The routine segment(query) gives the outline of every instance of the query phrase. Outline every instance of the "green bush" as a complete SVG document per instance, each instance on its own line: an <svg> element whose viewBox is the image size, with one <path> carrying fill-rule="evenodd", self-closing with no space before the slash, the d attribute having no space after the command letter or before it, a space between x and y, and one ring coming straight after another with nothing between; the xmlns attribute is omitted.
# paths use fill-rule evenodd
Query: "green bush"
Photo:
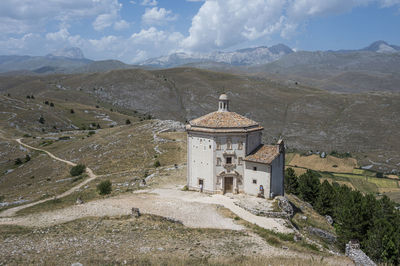
<svg viewBox="0 0 400 266"><path fill-rule="evenodd" d="M25 162L29 162L31 159L31 158L28 153L25 158Z"/></svg>
<svg viewBox="0 0 400 266"><path fill-rule="evenodd" d="M107 180L103 181L97 185L97 190L98 190L100 195L103 195L110 194L112 190L112 182L111 184L110 180Z"/></svg>
<svg viewBox="0 0 400 266"><path fill-rule="evenodd" d="M156 168L161 166L161 165L159 161L160 160L155 161L154 166L155 168L156 166Z"/></svg>
<svg viewBox="0 0 400 266"><path fill-rule="evenodd" d="M85 171L86 167L86 166L82 164L79 164L71 168L70 172L71 176L78 176L80 175Z"/></svg>
<svg viewBox="0 0 400 266"><path fill-rule="evenodd" d="M21 159L20 158L16 158L18 159L15 159L15 165L21 165L23 163Z"/></svg>
<svg viewBox="0 0 400 266"><path fill-rule="evenodd" d="M126 125L132 124L130 123L132 122L128 119L126 119Z"/></svg>

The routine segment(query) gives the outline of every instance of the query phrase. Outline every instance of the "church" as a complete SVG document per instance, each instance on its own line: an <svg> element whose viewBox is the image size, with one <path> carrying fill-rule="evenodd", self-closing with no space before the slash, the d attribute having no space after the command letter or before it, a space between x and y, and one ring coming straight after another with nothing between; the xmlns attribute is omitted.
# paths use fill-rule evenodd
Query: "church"
<svg viewBox="0 0 400 266"><path fill-rule="evenodd" d="M189 189L210 193L242 193L270 198L284 194L284 179L285 149L283 141L279 140L276 145L266 145L261 143L263 127L256 122L237 113L230 111L229 98L225 93L219 96L218 111L213 112L192 120L186 125L187 137L187 185Z"/></svg>

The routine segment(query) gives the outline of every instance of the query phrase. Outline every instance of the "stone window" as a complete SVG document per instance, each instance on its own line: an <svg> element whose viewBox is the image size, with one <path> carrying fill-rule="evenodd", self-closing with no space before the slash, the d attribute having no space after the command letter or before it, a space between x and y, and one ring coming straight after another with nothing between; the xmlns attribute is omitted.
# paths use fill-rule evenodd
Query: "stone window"
<svg viewBox="0 0 400 266"><path fill-rule="evenodd" d="M243 148L243 144L244 143L240 142L238 144L238 150L242 150Z"/></svg>
<svg viewBox="0 0 400 266"><path fill-rule="evenodd" d="M217 164L215 165L220 166L221 164L221 158L217 157Z"/></svg>
<svg viewBox="0 0 400 266"><path fill-rule="evenodd" d="M232 141L229 137L227 140L227 149L230 150L232 149Z"/></svg>
<svg viewBox="0 0 400 266"><path fill-rule="evenodd" d="M257 167L253 167L253 170L256 171L257 171Z"/></svg>
<svg viewBox="0 0 400 266"><path fill-rule="evenodd" d="M221 150L221 144L218 142L216 142L216 148L217 150Z"/></svg>
<svg viewBox="0 0 400 266"><path fill-rule="evenodd" d="M232 157L226 157L226 164L232 164Z"/></svg>
<svg viewBox="0 0 400 266"><path fill-rule="evenodd" d="M243 161L242 157L239 157L238 160L238 165L242 165L242 159Z"/></svg>
<svg viewBox="0 0 400 266"><path fill-rule="evenodd" d="M252 180L253 184L257 184L257 181L258 180L254 179Z"/></svg>

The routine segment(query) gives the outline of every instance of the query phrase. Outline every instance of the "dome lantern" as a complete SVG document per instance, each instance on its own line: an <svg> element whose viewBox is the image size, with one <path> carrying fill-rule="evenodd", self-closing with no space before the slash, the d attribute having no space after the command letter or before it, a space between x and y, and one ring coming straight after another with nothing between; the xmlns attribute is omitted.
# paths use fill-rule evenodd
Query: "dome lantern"
<svg viewBox="0 0 400 266"><path fill-rule="evenodd" d="M224 93L222 94L221 94L219 98L219 102L218 111L226 112L229 111L229 100L228 96Z"/></svg>

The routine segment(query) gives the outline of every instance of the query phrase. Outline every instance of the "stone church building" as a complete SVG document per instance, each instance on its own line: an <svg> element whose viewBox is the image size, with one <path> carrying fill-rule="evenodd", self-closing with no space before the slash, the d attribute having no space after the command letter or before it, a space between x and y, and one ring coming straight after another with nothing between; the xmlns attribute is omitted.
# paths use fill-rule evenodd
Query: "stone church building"
<svg viewBox="0 0 400 266"><path fill-rule="evenodd" d="M193 120L186 125L186 130L188 134L187 165L187 185L189 189L200 190L210 193L244 193L252 195L262 195L266 197L271 197L284 194L284 167L285 149L282 139L275 145L266 145L261 143L263 127L256 122L229 110L229 99L225 93L219 96L218 110Z"/></svg>

